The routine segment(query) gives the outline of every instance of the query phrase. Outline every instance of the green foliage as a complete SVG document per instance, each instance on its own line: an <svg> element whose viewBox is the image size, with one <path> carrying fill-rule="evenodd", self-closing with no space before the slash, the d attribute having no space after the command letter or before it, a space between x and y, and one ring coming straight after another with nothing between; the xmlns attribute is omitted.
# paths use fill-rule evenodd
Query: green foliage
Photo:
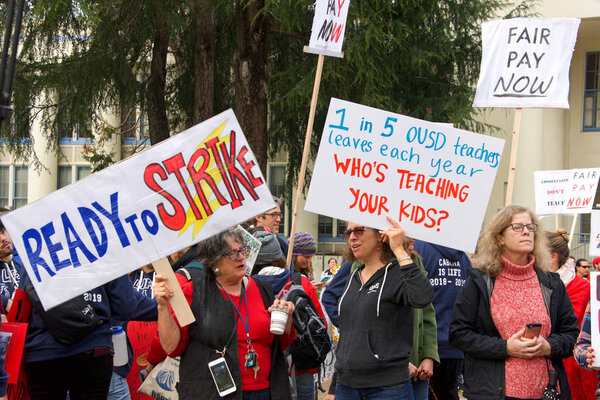
<svg viewBox="0 0 600 400"><path fill-rule="evenodd" d="M192 0L38 0L27 4L19 64L16 72L14 103L17 120L38 119L48 138L49 148L56 150L61 128L89 122L98 130L107 124L102 118L106 110L120 110L122 106L146 105L144 93L152 52L157 5L166 12L165 18L171 38L169 48L172 59L168 66L166 100L170 127L174 132L189 127L193 122L195 21ZM481 59L480 23L496 16L530 14L530 1L518 2L511 11L504 0L349 0L350 4L344 47L344 59L326 57L322 78L311 146L313 157L316 153L330 97L335 97L432 121L451 122L458 127L480 132L493 132L493 127L485 126L476 120L477 110L471 107ZM261 15L269 20L268 53L269 136L271 153L283 149L288 153L288 185L294 184L300 165L318 56L303 53L303 46L308 44L314 11L313 0L266 0ZM215 25L215 70L213 107L216 114L234 105L235 2L228 0L212 0ZM35 157L24 138L4 132L2 138L11 142L11 151L24 157ZM89 161L105 166L111 155L97 153L90 146ZM19 134L27 136L27 128ZM111 127L117 135L118 127Z"/></svg>
<svg viewBox="0 0 600 400"><path fill-rule="evenodd" d="M313 157L316 153L330 97L334 97L431 121L449 122L460 128L482 133L495 131L494 126L486 126L476 119L478 111L471 106L479 73L481 54L481 23L497 15L509 12L514 16L530 13L530 2L519 3L513 10L506 10L506 2L498 0L351 0L344 42L344 59L326 57L324 67L311 145ZM285 148L290 155L288 165L288 178L294 178L299 169L317 60L317 56L301 54L303 43L296 38L289 36L271 42L272 48L269 86L271 114L270 136L273 149ZM304 21L304 31L308 36L312 21L312 14L307 8L304 13L294 10L296 16Z"/></svg>

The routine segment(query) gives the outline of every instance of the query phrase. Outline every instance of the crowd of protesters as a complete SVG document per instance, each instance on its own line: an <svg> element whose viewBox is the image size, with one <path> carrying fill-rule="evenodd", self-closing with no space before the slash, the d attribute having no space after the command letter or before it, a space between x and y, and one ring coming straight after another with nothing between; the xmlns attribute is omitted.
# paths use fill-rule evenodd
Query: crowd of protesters
<svg viewBox="0 0 600 400"><path fill-rule="evenodd" d="M240 229L228 229L171 256L172 268L197 321L181 327L169 304L175 289L150 265L94 289L54 309L44 311L23 267L15 255L11 239L0 221L0 287L2 320L28 321L22 367L31 399L131 399L127 378L131 371L149 372L168 356L180 358L177 392L180 399L316 399L321 383L321 368L296 368L293 350L309 327L299 327L298 304L287 297L296 284L314 308L314 318L334 337L335 371L326 399L460 399L548 399L553 390L562 399L599 400L598 369L592 366L596 354L591 346L589 261L570 257L566 231L541 232L537 218L529 209L512 205L500 210L482 231L473 258L458 250L408 238L399 222L388 216L389 228L380 230L349 221L344 232L347 243L342 262L332 257L318 280L311 261L317 250L315 238L302 231L294 236L292 265L285 265L289 244L278 234L281 212L279 201L276 207L256 217L246 230L262 244L249 274L246 263L249 249ZM113 327L127 328L128 321L157 321L158 333L143 360L134 360L130 343L126 364L114 366ZM210 369L212 365L225 365L231 377L231 386L220 386ZM282 332L271 331L271 314L277 309L289 315ZM10 311L16 298L30 301L30 313ZM6 396L7 373L0 367L0 399ZM84 319L72 317L83 308L87 311Z"/></svg>

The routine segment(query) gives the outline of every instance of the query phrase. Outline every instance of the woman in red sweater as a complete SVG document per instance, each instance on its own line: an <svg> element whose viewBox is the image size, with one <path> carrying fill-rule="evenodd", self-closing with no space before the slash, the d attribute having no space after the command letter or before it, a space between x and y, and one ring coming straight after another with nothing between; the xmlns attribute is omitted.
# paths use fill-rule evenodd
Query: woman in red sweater
<svg viewBox="0 0 600 400"><path fill-rule="evenodd" d="M577 322L563 284L556 274L546 272L552 264L544 233L536 233L538 226L537 218L529 209L511 204L498 212L481 234L473 262L473 269L456 300L449 332L450 343L465 353L464 396L469 399L541 399L545 388L549 381L549 370L556 370L560 383L561 399L570 399L570 393L562 359L571 355L578 333ZM526 325L532 323L542 324L538 335L525 336Z"/></svg>
<svg viewBox="0 0 600 400"><path fill-rule="evenodd" d="M585 310L590 298L590 286L588 281L577 275L574 267L567 262L569 258L570 252L568 244L569 240L566 230L560 229L556 232L546 232L550 249L552 256L552 264L550 268L551 272L557 272L565 286L573 307L580 328L585 314ZM595 389L598 385L598 378L596 373L584 369L579 366L573 357L568 357L564 362L573 400L596 400Z"/></svg>

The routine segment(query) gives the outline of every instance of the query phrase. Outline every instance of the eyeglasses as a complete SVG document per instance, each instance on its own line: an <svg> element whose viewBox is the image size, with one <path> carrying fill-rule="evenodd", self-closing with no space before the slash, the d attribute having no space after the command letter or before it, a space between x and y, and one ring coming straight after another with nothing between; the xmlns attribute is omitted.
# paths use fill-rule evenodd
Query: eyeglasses
<svg viewBox="0 0 600 400"><path fill-rule="evenodd" d="M271 213L266 213L262 215L269 216L273 217L273 219L280 219L282 217L282 213L280 212L275 212Z"/></svg>
<svg viewBox="0 0 600 400"><path fill-rule="evenodd" d="M366 229L369 229L363 226L361 227L357 227L353 229L348 229L343 232L344 237L348 240L351 236L353 232L357 238L360 238L364 233Z"/></svg>
<svg viewBox="0 0 600 400"><path fill-rule="evenodd" d="M590 266L588 265L580 265L577 267L586 268L590 268Z"/></svg>
<svg viewBox="0 0 600 400"><path fill-rule="evenodd" d="M241 254L241 256L245 257L250 252L250 248L246 246L241 248L237 250L234 250L224 253L223 256L227 256L230 260L235 261L239 259Z"/></svg>
<svg viewBox="0 0 600 400"><path fill-rule="evenodd" d="M502 229L500 233L504 232L508 227L511 227L513 231L518 232L524 231L522 230L525 226L529 232L536 232L538 228L538 225L534 223L522 224L524 223L511 223Z"/></svg>

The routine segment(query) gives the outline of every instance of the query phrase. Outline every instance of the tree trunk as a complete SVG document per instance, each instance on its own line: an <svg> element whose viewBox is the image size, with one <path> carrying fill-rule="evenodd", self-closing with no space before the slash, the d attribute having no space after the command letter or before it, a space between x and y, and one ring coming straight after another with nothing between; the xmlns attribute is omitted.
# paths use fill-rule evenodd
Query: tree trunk
<svg viewBox="0 0 600 400"><path fill-rule="evenodd" d="M214 78L214 49L215 45L214 16L213 10L209 0L195 0L196 26L196 33L194 73L194 123L197 124L213 116Z"/></svg>
<svg viewBox="0 0 600 400"><path fill-rule="evenodd" d="M264 17L257 15L264 6L264 0L238 0L236 4L236 48L234 56L235 76L235 112L245 135L263 173L266 177L267 153L268 148L267 127L267 46L266 42L267 26Z"/></svg>
<svg viewBox="0 0 600 400"><path fill-rule="evenodd" d="M163 9L161 7L162 2L160 0L155 2L156 12L156 22L151 64L151 69L149 81L145 92L148 103L148 114L150 142L153 145L169 138L169 130L165 100L166 72L166 66L169 38L169 32L165 21Z"/></svg>

